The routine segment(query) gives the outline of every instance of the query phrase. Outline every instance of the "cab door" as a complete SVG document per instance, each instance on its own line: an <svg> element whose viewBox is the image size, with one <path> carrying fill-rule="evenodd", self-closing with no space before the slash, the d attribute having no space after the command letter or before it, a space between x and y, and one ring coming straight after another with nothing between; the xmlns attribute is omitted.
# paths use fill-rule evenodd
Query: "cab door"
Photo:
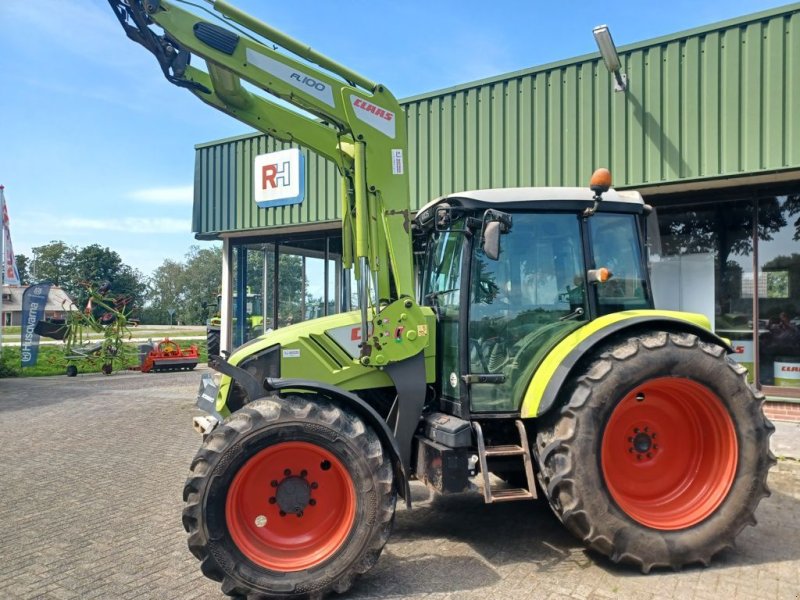
<svg viewBox="0 0 800 600"><path fill-rule="evenodd" d="M514 214L511 231L501 237L501 248L498 260L490 260L477 242L471 249L470 282L467 306L469 312L465 347L467 372L465 378L469 383L470 413L499 412L514 412L520 408L522 397L535 368L547 352L566 335L586 323L589 318L589 307L587 301L585 250L582 238L582 220L578 213L527 212Z"/></svg>
<svg viewBox="0 0 800 600"><path fill-rule="evenodd" d="M463 229L463 218L455 218L446 231L433 231L428 241L426 265L422 282L422 303L434 308L438 319L437 340L437 392L442 409L457 416L466 416L467 404L462 402L467 388L462 379L462 369L461 334L463 318L462 311L468 292L467 286L462 286L462 274L468 254L465 250L469 239Z"/></svg>

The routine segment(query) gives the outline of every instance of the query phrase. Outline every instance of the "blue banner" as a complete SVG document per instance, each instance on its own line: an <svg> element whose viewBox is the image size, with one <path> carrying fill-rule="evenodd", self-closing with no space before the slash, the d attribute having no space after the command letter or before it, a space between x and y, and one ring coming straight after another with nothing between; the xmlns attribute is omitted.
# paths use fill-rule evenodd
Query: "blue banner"
<svg viewBox="0 0 800 600"><path fill-rule="evenodd" d="M21 366L34 366L37 362L40 336L34 332L37 323L43 319L51 285L49 282L28 286L23 295L22 305L21 360Z"/></svg>

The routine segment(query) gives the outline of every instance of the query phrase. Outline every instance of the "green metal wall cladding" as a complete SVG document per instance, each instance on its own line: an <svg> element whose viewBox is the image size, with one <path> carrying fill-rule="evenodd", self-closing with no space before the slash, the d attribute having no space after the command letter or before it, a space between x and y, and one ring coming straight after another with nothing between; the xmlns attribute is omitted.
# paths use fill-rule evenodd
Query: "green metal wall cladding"
<svg viewBox="0 0 800 600"><path fill-rule="evenodd" d="M596 53L403 100L408 122L412 207L416 209L433 197L456 191L491 187L585 185L594 167L609 166L617 188L642 187L800 168L800 3L725 22L620 48L623 70L630 80L627 93L614 93L611 76ZM306 151L306 200L300 205L271 209L256 208L252 198L252 163L257 154L290 147L261 135L250 135L196 146L194 229L202 238L225 232L319 223L340 219L338 174L331 163Z"/></svg>

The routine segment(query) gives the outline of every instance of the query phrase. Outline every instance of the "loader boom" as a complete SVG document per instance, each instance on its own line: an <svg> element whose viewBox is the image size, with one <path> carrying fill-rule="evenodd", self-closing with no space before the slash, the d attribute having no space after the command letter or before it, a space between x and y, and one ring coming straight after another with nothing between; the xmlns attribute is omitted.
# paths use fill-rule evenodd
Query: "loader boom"
<svg viewBox="0 0 800 600"><path fill-rule="evenodd" d="M308 148L336 163L342 177L342 209L343 267L354 267L360 290L362 310L362 350L360 359L363 364L384 365L415 356L425 347L426 339L404 339L402 344L380 344L380 337L390 337L402 315L403 331L415 330L425 322L415 298L408 175L405 165L407 150L406 120L402 107L388 90L223 1L217 0L211 4L225 21L239 24L235 31L203 19L177 5L182 0L108 0L129 37L155 54L168 81L189 90L204 102L274 138ZM275 103L270 94L312 115L302 114ZM206 71L189 64L193 56L205 61ZM395 318L377 317L386 310ZM276 50L276 44L297 57ZM158 26L165 32L160 35L151 27ZM268 95L252 91L254 87Z"/></svg>

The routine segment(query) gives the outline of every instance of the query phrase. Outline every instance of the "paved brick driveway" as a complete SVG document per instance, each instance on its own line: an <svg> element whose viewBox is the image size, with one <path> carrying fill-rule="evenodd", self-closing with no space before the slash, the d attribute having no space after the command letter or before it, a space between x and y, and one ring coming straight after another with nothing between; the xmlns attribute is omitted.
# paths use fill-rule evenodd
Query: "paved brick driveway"
<svg viewBox="0 0 800 600"><path fill-rule="evenodd" d="M155 599L224 598L216 584L201 576L196 560L189 554L180 522L182 484L200 439L189 426L198 374L124 374L0 381L0 449L4 462L0 474L0 598L150 598ZM424 487L414 487L417 509L398 512L394 533L379 563L345 598L515 599L532 598L705 598L716 600L732 598L798 599L800 592L800 463L783 461L771 474L772 496L759 507L759 527L744 529L737 550L720 555L712 569L692 568L679 573L659 572L646 577L587 555L545 507L526 503L485 506L477 495L430 499Z"/></svg>

